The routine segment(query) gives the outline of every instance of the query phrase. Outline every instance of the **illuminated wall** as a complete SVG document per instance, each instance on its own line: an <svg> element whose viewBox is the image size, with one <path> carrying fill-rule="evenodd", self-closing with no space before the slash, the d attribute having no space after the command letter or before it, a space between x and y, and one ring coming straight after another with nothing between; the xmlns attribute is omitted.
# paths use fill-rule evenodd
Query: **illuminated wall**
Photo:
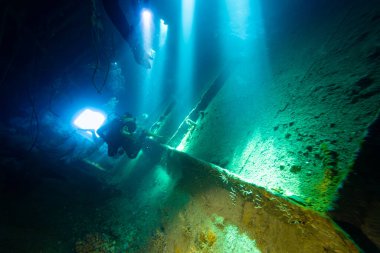
<svg viewBox="0 0 380 253"><path fill-rule="evenodd" d="M376 117L379 99L374 82L376 65L366 60L373 50L376 30L360 21L363 15L369 11L371 5L359 6L349 6L325 3L296 3L284 5L277 9L273 2L240 1L237 5L226 5L226 13L236 13L232 17L222 16L224 45L226 59L233 59L236 67L220 92L197 122L197 126L187 140L183 150L195 156L226 168L242 177L247 181L263 187L272 192L284 195L320 211L327 211L336 197L336 192L348 173L367 126ZM364 41L352 44L348 42L357 36L358 26L368 35ZM359 85L368 79L372 80L369 88ZM294 10L304 10L297 18L292 17ZM246 8L232 9L246 3ZM249 9L249 15L242 10ZM336 14L326 16L326 12Z"/></svg>

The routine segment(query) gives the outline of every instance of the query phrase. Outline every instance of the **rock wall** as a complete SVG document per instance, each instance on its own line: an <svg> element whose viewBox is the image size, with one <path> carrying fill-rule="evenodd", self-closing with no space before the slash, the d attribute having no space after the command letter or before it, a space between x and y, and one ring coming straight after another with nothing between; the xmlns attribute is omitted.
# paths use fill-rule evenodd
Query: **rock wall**
<svg viewBox="0 0 380 253"><path fill-rule="evenodd" d="M188 141L185 151L194 156L219 165L241 176L245 180L295 199L319 211L327 211L336 197L335 193L349 172L368 126L377 116L380 102L379 43L380 34L379 3L371 0L365 3L348 2L342 3L332 1L312 10L297 21L297 14L293 13L300 4L296 2L291 6L278 13L263 5L263 17L267 32L257 39L261 45L240 61L234 72L199 120L196 127Z"/></svg>

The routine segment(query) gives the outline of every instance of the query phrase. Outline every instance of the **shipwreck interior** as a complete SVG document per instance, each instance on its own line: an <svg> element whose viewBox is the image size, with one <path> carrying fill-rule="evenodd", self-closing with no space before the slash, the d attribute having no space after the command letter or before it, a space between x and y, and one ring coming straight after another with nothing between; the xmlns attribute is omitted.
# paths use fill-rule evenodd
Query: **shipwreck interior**
<svg viewBox="0 0 380 253"><path fill-rule="evenodd" d="M0 109L0 252L68 253L138 253L254 252L261 253L380 252L380 8L380 1L332 0L206 0L119 1L109 0L64 0L46 1L0 0ZM101 125L128 112L134 116L138 127L152 135L143 139L138 157L131 159L120 149L115 157L108 156L107 143L95 132ZM108 13L105 5L116 2L149 56L149 67L140 63L131 40L125 38L116 23L121 21ZM78 117L86 110L103 115L96 128L78 126Z"/></svg>

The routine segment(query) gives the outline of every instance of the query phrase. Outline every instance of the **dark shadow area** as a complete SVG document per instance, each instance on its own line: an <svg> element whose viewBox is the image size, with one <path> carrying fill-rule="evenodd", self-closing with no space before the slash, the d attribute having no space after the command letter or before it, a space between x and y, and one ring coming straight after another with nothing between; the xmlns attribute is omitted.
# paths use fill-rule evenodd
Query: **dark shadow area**
<svg viewBox="0 0 380 253"><path fill-rule="evenodd" d="M340 196L336 203L336 209L330 212L334 220L343 227L346 231L365 252L379 252L380 240L380 190L378 186L380 179L379 169L380 165L379 157L380 143L380 117L378 117L369 128L358 155L351 172L346 181L343 187L340 191Z"/></svg>
<svg viewBox="0 0 380 253"><path fill-rule="evenodd" d="M32 157L16 160L2 158L0 176L0 197L1 201L0 222L3 231L0 237L0 247L3 252L72 252L77 241L93 231L98 231L113 236L112 227L106 226L106 221L110 214L109 210L103 209L109 200L120 196L120 191L101 182L95 177L83 171L83 167L77 167L71 164L60 164L46 159L42 156L38 157Z"/></svg>
<svg viewBox="0 0 380 253"><path fill-rule="evenodd" d="M353 225L349 223L343 222L338 222L338 224L344 231L350 235L357 244L361 246L363 251L373 253L380 252L376 245L359 229Z"/></svg>

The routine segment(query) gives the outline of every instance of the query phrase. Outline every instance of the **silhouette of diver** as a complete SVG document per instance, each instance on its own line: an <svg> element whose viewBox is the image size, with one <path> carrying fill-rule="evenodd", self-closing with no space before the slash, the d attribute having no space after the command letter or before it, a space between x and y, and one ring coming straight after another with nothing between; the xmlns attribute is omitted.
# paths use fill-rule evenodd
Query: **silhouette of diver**
<svg viewBox="0 0 380 253"><path fill-rule="evenodd" d="M137 129L136 120L131 114L127 113L122 116L123 117L116 118L110 122L104 125L97 130L97 134L108 144L108 154L110 157L114 157L120 152L118 152L121 146L128 157L132 159L137 157L138 154L147 135L146 131L143 130L139 133L137 133Z"/></svg>
<svg viewBox="0 0 380 253"><path fill-rule="evenodd" d="M114 25L120 33L125 40L126 40L130 47L134 56L136 62L141 65L148 69L152 67L150 62L153 58L151 54L147 53L144 48L142 41L138 38L137 33L132 25L129 24L127 19L122 10L119 3L119 0L102 0L104 8L107 14L111 20ZM138 7L140 4L140 2L147 2L145 1L127 0L133 9L134 15L138 16Z"/></svg>

